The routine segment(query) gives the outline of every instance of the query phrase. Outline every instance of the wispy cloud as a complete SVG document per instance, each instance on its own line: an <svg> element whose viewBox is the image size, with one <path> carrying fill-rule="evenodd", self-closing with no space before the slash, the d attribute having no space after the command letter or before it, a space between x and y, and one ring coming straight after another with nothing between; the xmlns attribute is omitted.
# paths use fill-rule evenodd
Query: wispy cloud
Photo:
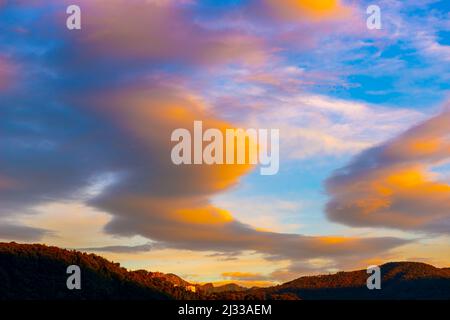
<svg viewBox="0 0 450 320"><path fill-rule="evenodd" d="M8 221L0 221L0 239L7 240L13 239L19 241L40 241L43 237L52 233L52 231L44 229L25 226L7 222Z"/></svg>
<svg viewBox="0 0 450 320"><path fill-rule="evenodd" d="M147 244L131 246L123 245L117 245L98 247L78 248L76 249L82 251L97 252L102 252L123 253L139 253L146 252L150 251L156 247L151 243L147 243Z"/></svg>

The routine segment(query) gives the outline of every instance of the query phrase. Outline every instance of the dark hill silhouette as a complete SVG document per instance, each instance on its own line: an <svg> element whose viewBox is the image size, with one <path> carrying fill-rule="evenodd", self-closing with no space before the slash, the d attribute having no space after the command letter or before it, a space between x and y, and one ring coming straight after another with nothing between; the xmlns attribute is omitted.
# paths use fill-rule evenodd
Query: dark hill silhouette
<svg viewBox="0 0 450 320"><path fill-rule="evenodd" d="M229 284L225 284L218 286L214 286L211 284L208 288L204 288L208 285L207 284L202 286L202 289L209 293L229 292L239 292L246 291L249 289L233 283L227 283Z"/></svg>
<svg viewBox="0 0 450 320"><path fill-rule="evenodd" d="M155 299L159 300L176 299L190 299L197 298L194 294L172 284L164 279L152 277L150 272L142 270L129 272L117 263L113 263L97 255L84 253L36 244L0 243L0 299L78 299ZM82 290L67 290L66 281L68 276L66 272L68 265L78 265L82 271Z"/></svg>
<svg viewBox="0 0 450 320"><path fill-rule="evenodd" d="M232 284L216 287L211 284L192 284L173 274L167 274L142 270L128 271L117 263L111 262L97 255L84 253L36 244L0 243L0 300L47 299L69 300L74 299L98 300L137 299L157 299L161 300L174 299L218 299L261 300L270 299L275 300L308 299L450 299L450 268L436 268L428 264L413 262L397 262L387 263L381 266L382 282L382 290L367 290L366 283L368 275L364 270L316 276L307 276L273 287L248 289ZM78 265L82 271L82 290L68 290L66 286L67 277L66 270L68 265ZM194 286L197 292L191 292Z"/></svg>
<svg viewBox="0 0 450 320"><path fill-rule="evenodd" d="M192 290L192 288L195 288L195 292L199 293L201 295L207 295L212 293L225 292L246 291L249 289L236 284L232 283L216 286L215 287L212 283L200 284L191 283L174 274L170 273L154 272L149 272L148 275L149 276L156 279L160 279L171 283L175 286L183 287L187 290Z"/></svg>
<svg viewBox="0 0 450 320"><path fill-rule="evenodd" d="M366 284L367 279L369 275L363 270L348 272L340 272L331 275L309 276L303 277L265 290L271 293L288 294L293 294L304 299L409 299L450 299L450 268L438 268L424 263L412 262L390 262L380 266L382 278L381 285L381 290L368 290Z"/></svg>

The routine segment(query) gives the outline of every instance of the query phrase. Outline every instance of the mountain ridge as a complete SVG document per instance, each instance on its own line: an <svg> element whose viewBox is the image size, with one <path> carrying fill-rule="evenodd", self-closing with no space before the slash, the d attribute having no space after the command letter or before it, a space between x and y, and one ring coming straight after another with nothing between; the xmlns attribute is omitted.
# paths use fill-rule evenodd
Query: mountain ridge
<svg viewBox="0 0 450 320"><path fill-rule="evenodd" d="M10 243L0 243L0 300L16 299L63 299L99 299L104 300L133 299L145 300L147 299L168 300L172 299L201 300L205 299L246 300L336 299L450 299L450 268L437 268L431 265L419 262L389 262L380 266L382 278L382 290L368 290L366 286L368 275L365 269L346 272L342 271L334 274L313 276L304 276L272 287L247 289L232 283L217 287L210 284L193 284L174 274L141 270L129 271L118 264L107 260L98 255L39 244L19 244L11 241ZM78 265L82 270L82 290L68 290L66 286L67 267L73 264Z"/></svg>

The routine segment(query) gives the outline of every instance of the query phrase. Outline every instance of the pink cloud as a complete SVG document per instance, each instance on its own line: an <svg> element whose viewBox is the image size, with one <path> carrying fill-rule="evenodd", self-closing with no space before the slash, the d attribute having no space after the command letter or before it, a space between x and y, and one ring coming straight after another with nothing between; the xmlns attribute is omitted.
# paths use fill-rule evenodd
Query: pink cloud
<svg viewBox="0 0 450 320"><path fill-rule="evenodd" d="M197 23L189 6L171 1L117 0L110 0L107 4L98 0L84 1L78 1L82 11L82 30L74 36L76 41L85 49L89 50L91 54L110 56L123 58L201 64L236 62L249 63L260 63L264 61L266 54L263 48L263 41L257 37L242 32L224 29L220 30L207 28ZM58 18L65 19L66 15Z"/></svg>
<svg viewBox="0 0 450 320"><path fill-rule="evenodd" d="M12 63L9 59L3 56L0 56L0 91L8 89L14 83L16 76L17 69L16 65Z"/></svg>

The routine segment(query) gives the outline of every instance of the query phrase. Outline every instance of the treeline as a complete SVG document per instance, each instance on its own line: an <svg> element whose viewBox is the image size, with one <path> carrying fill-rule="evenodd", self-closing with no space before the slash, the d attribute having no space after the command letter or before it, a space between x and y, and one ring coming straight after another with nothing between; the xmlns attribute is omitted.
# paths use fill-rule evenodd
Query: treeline
<svg viewBox="0 0 450 320"><path fill-rule="evenodd" d="M381 274L381 290L369 290L366 283L368 276L366 270L362 270L349 272L339 272L335 274L315 276L308 276L299 278L281 285L265 289L265 293L280 294L292 294L303 299L308 300L315 299L319 300L326 299L349 299L386 300L435 299L450 299L450 268L438 268L424 263L412 262L391 262L380 266Z"/></svg>
<svg viewBox="0 0 450 320"><path fill-rule="evenodd" d="M160 300L175 299L197 299L196 293L188 292L180 287L175 287L170 282L148 276L148 272L143 270L129 272L119 264L111 262L97 255L84 253L73 250L68 250L37 244L32 245L12 243L1 243L0 248L0 299L39 299L82 299L91 300L130 299L137 300L156 299ZM78 265L82 270L81 290L68 290L66 283L69 276L66 272L68 265Z"/></svg>
<svg viewBox="0 0 450 320"><path fill-rule="evenodd" d="M210 284L196 287L198 292L190 292L187 287L192 285L175 275L149 272L144 270L130 271L97 255L68 250L37 244L19 244L13 243L0 243L0 300L47 300L122 300L126 299L137 300L166 300L170 299L185 300L266 300L329 299L450 299L450 268L437 268L423 263L409 262L400 262L388 263L381 266L381 290L369 290L366 285L368 273L364 270L317 276L306 276L274 287L246 289L236 286L236 291L215 291ZM81 290L69 290L66 283L69 276L66 272L69 265L78 265L81 270Z"/></svg>

